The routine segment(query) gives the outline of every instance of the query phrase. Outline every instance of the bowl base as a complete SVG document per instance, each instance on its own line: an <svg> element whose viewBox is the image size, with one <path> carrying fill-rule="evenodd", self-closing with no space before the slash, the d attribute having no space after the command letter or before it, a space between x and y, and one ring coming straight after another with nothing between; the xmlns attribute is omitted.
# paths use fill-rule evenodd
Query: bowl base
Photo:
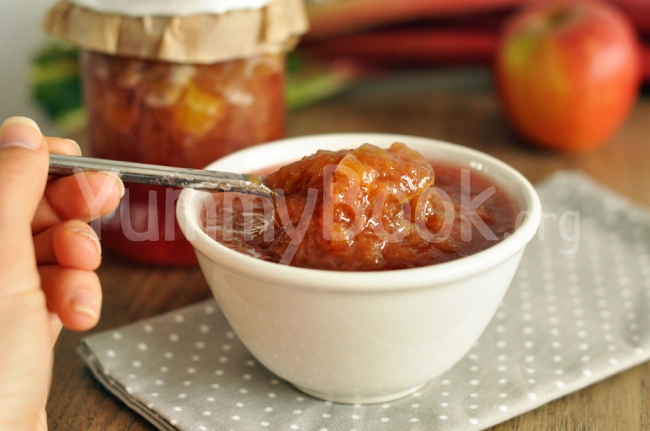
<svg viewBox="0 0 650 431"><path fill-rule="evenodd" d="M293 386L299 390L313 397L328 401L346 404L367 404L380 403L395 400L411 394L422 388L426 383L402 391L386 394L370 396L356 396L358 395L348 396L322 392L302 387L294 384Z"/></svg>

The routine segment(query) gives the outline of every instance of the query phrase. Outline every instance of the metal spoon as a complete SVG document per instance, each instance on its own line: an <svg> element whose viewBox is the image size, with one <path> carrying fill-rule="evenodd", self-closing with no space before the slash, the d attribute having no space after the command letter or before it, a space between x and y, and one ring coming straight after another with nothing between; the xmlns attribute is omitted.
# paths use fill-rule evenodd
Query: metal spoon
<svg viewBox="0 0 650 431"><path fill-rule="evenodd" d="M110 160L73 156L50 154L50 161L49 174L57 176L68 176L81 172L95 172L106 171L115 173L125 182L148 184L169 187L188 188L205 191L218 192L235 192L270 197L274 195L273 191L264 185L260 177L252 174L243 174L162 166Z"/></svg>

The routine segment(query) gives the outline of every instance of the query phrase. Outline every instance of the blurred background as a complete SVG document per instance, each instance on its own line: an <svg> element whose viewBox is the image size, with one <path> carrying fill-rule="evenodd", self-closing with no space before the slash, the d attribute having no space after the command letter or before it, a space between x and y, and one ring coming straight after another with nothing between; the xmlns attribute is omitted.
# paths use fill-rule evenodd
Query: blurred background
<svg viewBox="0 0 650 431"><path fill-rule="evenodd" d="M306 0L312 28L289 59L288 105L290 109L297 109L330 97L360 83L405 72L417 71L421 81L423 73L456 72L461 82L468 82L467 70L481 69L489 73L497 54L499 37L505 26L522 7L529 4L546 2L526 0L405 0L398 2L383 0ZM5 118L12 115L27 115L37 119L49 133L75 136L85 125L79 76L74 72L76 65L76 50L58 45L53 47L40 28L39 23L54 0L26 0L22 2L0 2L0 36L5 43L0 46L1 59L0 75L2 79L0 117ZM643 0L608 0L607 2L622 12L633 28L642 46L640 72L644 80L650 79L650 2ZM439 79L443 86L451 77L446 75ZM489 86L484 75L478 80ZM418 85L417 78L409 85Z"/></svg>
<svg viewBox="0 0 650 431"><path fill-rule="evenodd" d="M461 82L468 82L466 71L478 68L488 71L494 61L498 48L498 41L504 27L522 6L537 2L526 0L406 0L398 2L383 0L306 0L312 27L296 51L289 56L288 104L291 109L300 108L336 94L361 82L405 71L432 72L456 71ZM55 0L26 0L22 2L0 2L0 36L5 43L0 46L1 59L0 75L2 79L0 117L5 118L12 115L26 115L36 118L48 132L74 136L85 125L79 78L73 74L76 51L50 45L39 25L46 11ZM627 17L642 44L640 70L644 80L650 79L650 2L643 0L607 0ZM447 74L440 82L449 81Z"/></svg>
<svg viewBox="0 0 650 431"><path fill-rule="evenodd" d="M302 45L303 49L325 57L334 58L350 58L367 65L393 66L398 65L489 64L494 58L497 48L499 34L516 13L527 6L541 6L548 9L558 5L570 5L582 2L569 0L408 0L392 2L384 0L308 0L311 28ZM643 0L604 0L600 2L610 5L622 12L634 27L641 41L650 43L650 2ZM644 76L649 78L650 72L646 59L644 66ZM647 58L648 47L644 47Z"/></svg>
<svg viewBox="0 0 650 431"><path fill-rule="evenodd" d="M51 129L42 110L37 107L30 97L30 62L40 46L44 43L46 37L40 28L40 23L46 11L56 1L52 0L23 0L19 1L0 1L0 38L3 42L0 46L0 97L0 118L4 119L14 115L25 115L36 119L47 129Z"/></svg>

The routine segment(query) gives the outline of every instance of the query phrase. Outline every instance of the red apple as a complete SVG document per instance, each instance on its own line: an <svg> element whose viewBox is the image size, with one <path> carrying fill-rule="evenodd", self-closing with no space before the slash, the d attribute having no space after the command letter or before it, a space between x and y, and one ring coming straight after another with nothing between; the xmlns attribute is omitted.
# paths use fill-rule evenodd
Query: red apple
<svg viewBox="0 0 650 431"><path fill-rule="evenodd" d="M640 45L632 26L624 15L609 5L592 2L565 2L538 6L520 13L507 23L499 46L495 70L498 92L507 117L516 131L525 139L541 146L568 152L578 152L601 146L620 128L637 99L640 82Z"/></svg>

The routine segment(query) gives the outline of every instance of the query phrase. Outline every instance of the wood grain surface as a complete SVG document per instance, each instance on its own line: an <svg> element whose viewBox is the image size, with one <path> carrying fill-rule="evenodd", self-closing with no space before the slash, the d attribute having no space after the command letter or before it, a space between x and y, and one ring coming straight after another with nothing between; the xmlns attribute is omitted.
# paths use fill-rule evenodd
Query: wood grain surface
<svg viewBox="0 0 650 431"><path fill-rule="evenodd" d="M439 139L472 147L498 157L516 168L534 183L561 169L578 169L639 204L650 207L650 96L642 95L633 113L623 128L606 147L588 154L570 156L534 149L523 144L512 136L501 114L490 84L489 74L483 70L416 72L367 79L340 96L305 109L290 113L289 135L341 132L382 132L415 135ZM494 427L495 431L572 430L650 430L650 363L646 363ZM101 320L95 331L102 331L149 317L211 297L207 284L198 268L174 268L144 267L107 255L99 272L104 291L104 300ZM155 429L104 389L91 375L76 352L80 334L64 331L55 346L55 363L51 393L47 409L50 429L59 431L150 430Z"/></svg>

